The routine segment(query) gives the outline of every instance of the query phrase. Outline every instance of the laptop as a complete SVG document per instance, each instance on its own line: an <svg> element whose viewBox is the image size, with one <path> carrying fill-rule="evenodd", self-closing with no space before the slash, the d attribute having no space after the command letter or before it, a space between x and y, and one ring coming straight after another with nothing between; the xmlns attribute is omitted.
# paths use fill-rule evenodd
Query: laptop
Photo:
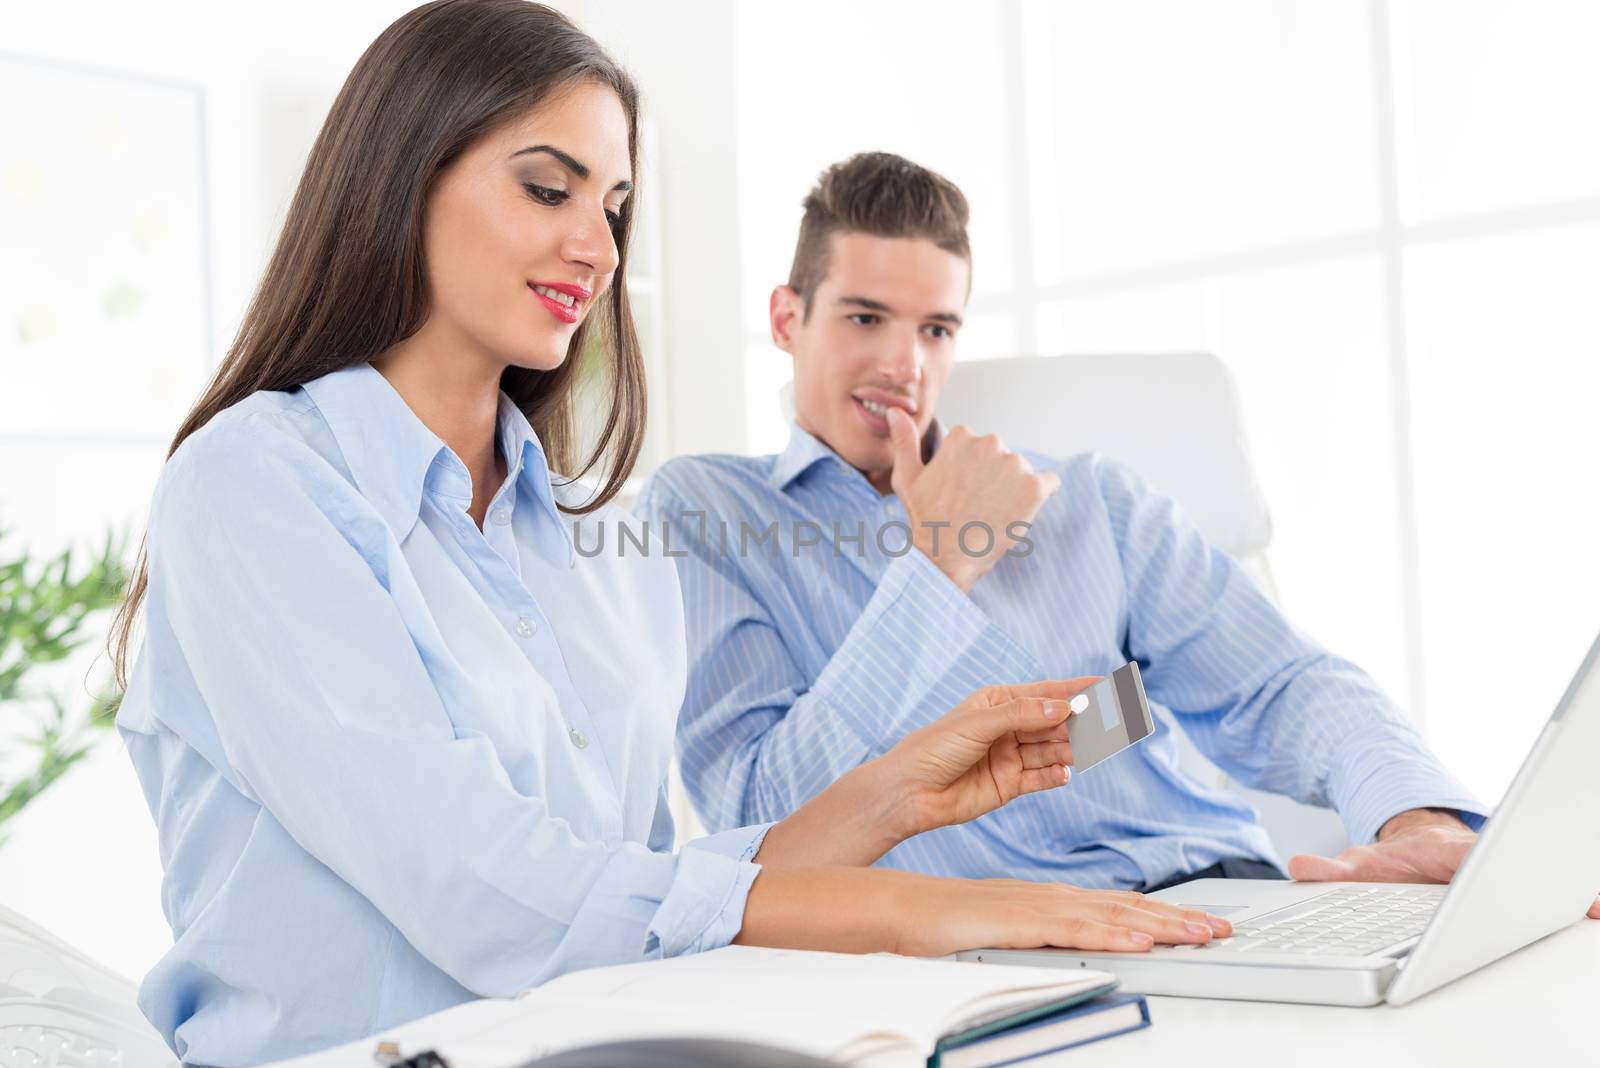
<svg viewBox="0 0 1600 1068"><path fill-rule="evenodd" d="M984 962L1101 969L1116 974L1124 990L1147 994L1356 1006L1410 1001L1567 926L1581 920L1600 890L1600 692L1600 643L1597 639L1499 805L1449 886L1364 883L1298 883L1273 880L1196 879L1152 894L1153 898L1223 916L1233 923L1234 935L1203 946L1159 947L1143 954L1085 952L1057 949L968 951L959 958Z"/></svg>

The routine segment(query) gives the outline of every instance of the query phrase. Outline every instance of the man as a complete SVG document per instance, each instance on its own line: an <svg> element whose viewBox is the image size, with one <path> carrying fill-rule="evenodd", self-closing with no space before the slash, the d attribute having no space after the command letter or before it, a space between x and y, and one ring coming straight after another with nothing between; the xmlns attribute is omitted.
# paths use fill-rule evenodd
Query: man
<svg viewBox="0 0 1600 1068"><path fill-rule="evenodd" d="M1096 453L1061 460L1011 451L994 435L941 427L934 414L953 356L971 281L965 198L949 181L899 157L874 152L830 167L807 198L791 276L769 299L772 339L793 358L795 424L788 448L776 457L684 457L662 467L640 501L678 559L686 607L691 676L678 732L684 782L711 830L776 819L984 684L1106 673L1137 659L1158 718L1155 735L1060 790L1026 798L974 822L908 840L879 863L936 874L1014 877L1146 890L1199 876L1282 877L1272 844L1241 797L1201 785L1178 770L1174 724L1238 782L1338 809L1356 845L1336 858L1293 857L1288 872L1297 879L1448 881L1469 848L1486 812L1440 765L1399 712L1364 673L1299 636L1231 558L1212 548L1173 503L1147 490L1133 472Z"/></svg>

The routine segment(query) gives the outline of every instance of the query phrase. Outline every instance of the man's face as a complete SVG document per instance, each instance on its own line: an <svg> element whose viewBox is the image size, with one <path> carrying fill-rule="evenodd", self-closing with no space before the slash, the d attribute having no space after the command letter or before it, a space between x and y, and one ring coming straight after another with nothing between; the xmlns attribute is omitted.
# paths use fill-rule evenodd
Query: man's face
<svg viewBox="0 0 1600 1068"><path fill-rule="evenodd" d="M823 441L851 465L864 472L879 490L887 493L893 461L885 407L900 407L913 418L919 437L928 431L940 391L948 375L967 297L970 268L966 260L924 239L888 238L852 233L832 235L827 274L814 293L808 319L802 298L787 286L777 287L770 300L771 328L775 343L793 356L795 413L798 425Z"/></svg>

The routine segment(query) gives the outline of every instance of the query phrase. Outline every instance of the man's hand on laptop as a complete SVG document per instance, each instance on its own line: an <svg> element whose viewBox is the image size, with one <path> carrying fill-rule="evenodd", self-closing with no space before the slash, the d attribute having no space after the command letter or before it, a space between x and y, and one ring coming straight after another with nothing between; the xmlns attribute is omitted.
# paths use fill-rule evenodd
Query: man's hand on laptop
<svg viewBox="0 0 1600 1068"><path fill-rule="evenodd" d="M1298 881L1331 881L1448 883L1477 837L1461 820L1447 812L1416 808L1396 815L1383 825L1374 844L1348 848L1333 858L1311 855L1292 856L1289 863L1290 875Z"/></svg>
<svg viewBox="0 0 1600 1068"><path fill-rule="evenodd" d="M1443 810L1414 809L1395 815L1382 826L1375 844L1348 848L1333 858L1307 854L1291 857L1288 870L1293 879L1306 882L1329 881L1425 883L1449 883L1478 836L1457 817ZM1587 917L1600 920L1600 899L1588 909Z"/></svg>
<svg viewBox="0 0 1600 1068"><path fill-rule="evenodd" d="M914 421L902 411L891 407L888 412L894 457L891 485L905 507L913 545L938 566L965 593L1018 542L1030 523L1046 499L1059 488L1059 479L1051 472L1036 473L1025 458L1006 449L995 435L976 436L964 426L955 427L945 435L933 460L924 464Z"/></svg>

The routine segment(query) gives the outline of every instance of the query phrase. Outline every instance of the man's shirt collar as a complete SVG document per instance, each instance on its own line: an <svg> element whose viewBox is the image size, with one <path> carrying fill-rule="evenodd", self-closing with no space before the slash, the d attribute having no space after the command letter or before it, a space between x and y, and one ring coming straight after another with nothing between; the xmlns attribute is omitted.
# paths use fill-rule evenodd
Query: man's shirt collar
<svg viewBox="0 0 1600 1068"><path fill-rule="evenodd" d="M831 459L844 463L834 451L818 438L795 423L791 423L791 435L785 450L777 455L769 476L769 485L781 492L786 491L789 485L816 464Z"/></svg>
<svg viewBox="0 0 1600 1068"><path fill-rule="evenodd" d="M780 492L785 492L791 484L820 462L832 459L842 468L864 479L864 475L854 469L827 444L803 428L796 422L792 422L790 439L784 451L776 456L769 477L769 486ZM924 453L929 459L936 452L945 432L941 421L935 416L924 438Z"/></svg>

